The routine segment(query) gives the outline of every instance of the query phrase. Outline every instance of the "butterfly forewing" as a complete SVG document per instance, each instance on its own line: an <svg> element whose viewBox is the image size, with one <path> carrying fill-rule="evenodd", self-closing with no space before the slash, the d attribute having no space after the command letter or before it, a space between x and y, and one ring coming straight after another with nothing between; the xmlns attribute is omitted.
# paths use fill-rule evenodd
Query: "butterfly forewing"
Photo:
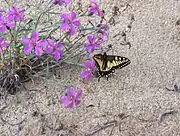
<svg viewBox="0 0 180 136"><path fill-rule="evenodd" d="M104 62L103 55L101 54L96 54L96 56L95 54L93 58L94 60L96 65L99 71L100 71L104 70L102 69L103 65L103 60Z"/></svg>

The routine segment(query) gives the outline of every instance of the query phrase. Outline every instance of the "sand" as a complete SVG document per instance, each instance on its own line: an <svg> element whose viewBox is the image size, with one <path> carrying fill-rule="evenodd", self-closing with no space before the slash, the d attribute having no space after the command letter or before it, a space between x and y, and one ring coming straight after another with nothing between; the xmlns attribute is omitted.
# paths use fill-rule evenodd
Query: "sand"
<svg viewBox="0 0 180 136"><path fill-rule="evenodd" d="M172 88L175 77L180 77L180 26L177 22L180 18L180 0L131 0L127 1L117 0L104 0L102 7L107 14L107 18L111 15L110 11L115 6L119 7L121 12L127 4L131 5L128 8L115 18L116 22L115 26L112 25L110 31L110 38L106 45L113 44L113 50L107 53L110 54L125 56L131 60L131 64L124 68L116 71L114 76L110 77L108 81L103 77L99 83L97 79L88 82L84 82L80 77L81 67L67 64L62 68L58 70L59 78L52 77L46 81L34 79L34 83L30 82L25 85L28 90L21 89L16 95L8 95L6 100L0 99L0 135L3 136L76 136L180 136L180 92L170 91L165 87ZM76 109L70 110L63 107L59 102L60 97L64 94L64 91L68 85L73 85L84 89L84 96L81 103ZM126 45L121 45L122 39L121 35L112 37L120 32L125 31L127 26L131 21L131 16L134 16L134 21L130 32L127 32L127 41L131 43L131 49ZM47 88L44 87L46 83Z"/></svg>

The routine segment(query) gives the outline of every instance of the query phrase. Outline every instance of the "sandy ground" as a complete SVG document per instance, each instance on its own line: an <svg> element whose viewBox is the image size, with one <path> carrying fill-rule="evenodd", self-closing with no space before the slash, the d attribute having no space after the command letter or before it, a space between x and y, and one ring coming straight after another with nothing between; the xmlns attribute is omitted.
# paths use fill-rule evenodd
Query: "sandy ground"
<svg viewBox="0 0 180 136"><path fill-rule="evenodd" d="M89 136L180 136L180 92L167 91L166 87L172 87L174 79L180 75L180 25L175 24L180 17L180 0L131 0L127 1L117 0L104 0L103 8L107 14L113 6L118 6L121 10L126 1L133 7L129 7L116 18L117 24L111 27L111 34L110 39L107 44L113 44L113 51L108 52L108 54L121 55L127 57L131 60L131 64L122 70L116 70L116 73L109 80L103 79L99 82L95 79L90 82L83 82L79 75L81 68L73 65L65 65L65 67L59 70L59 78L51 78L46 83L41 80L34 80L34 82L27 83L26 86L31 91L22 90L15 95L9 95L6 100L0 99L0 136ZM70 85L80 87L85 89L83 100L80 106L73 110L66 109L59 103L59 99L64 92L65 88ZM133 45L130 49L126 46L120 45L121 36L112 37L125 29L129 23L132 15L134 16L135 20L132 25L131 32L127 32L127 40ZM44 88L45 84L47 84L47 88Z"/></svg>

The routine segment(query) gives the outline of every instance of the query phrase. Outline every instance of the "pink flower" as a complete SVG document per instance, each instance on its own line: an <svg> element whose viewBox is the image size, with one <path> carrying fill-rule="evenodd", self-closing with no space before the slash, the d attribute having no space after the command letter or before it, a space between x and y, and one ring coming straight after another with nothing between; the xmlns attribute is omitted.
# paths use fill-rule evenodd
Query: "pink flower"
<svg viewBox="0 0 180 136"><path fill-rule="evenodd" d="M57 61L61 59L64 54L63 50L62 49L62 43L60 42L56 43L55 44L53 40L49 39L48 38L47 43L48 44L46 48L46 52L49 56L50 54L53 55L55 60Z"/></svg>
<svg viewBox="0 0 180 136"><path fill-rule="evenodd" d="M96 1L94 0L95 1L91 1L91 5L89 11L91 16L92 15L97 13L98 16L103 17L103 14L102 9L101 11Z"/></svg>
<svg viewBox="0 0 180 136"><path fill-rule="evenodd" d="M95 63L93 59L89 60L86 60L84 63L84 65L86 69L84 69L81 73L81 77L87 79L87 80L91 80L93 76L93 75L97 70Z"/></svg>
<svg viewBox="0 0 180 136"><path fill-rule="evenodd" d="M99 44L100 44L108 40L109 36L109 28L107 24L105 24L103 25L102 23L97 33L98 40Z"/></svg>
<svg viewBox="0 0 180 136"><path fill-rule="evenodd" d="M47 44L48 43L44 40L39 40L39 34L38 32L34 32L32 35L31 39L30 39L26 37L23 39L23 43L26 44L25 49L24 47L24 52L27 54L32 53L30 52L35 51L35 53L37 56L41 56L43 53L43 46L46 46Z"/></svg>
<svg viewBox="0 0 180 136"><path fill-rule="evenodd" d="M21 11L17 6L13 6L11 10L10 10L8 14L8 18L12 19L10 20L19 21L23 21L24 19L24 15L25 9L21 9Z"/></svg>
<svg viewBox="0 0 180 136"><path fill-rule="evenodd" d="M73 12L68 13L70 14L64 13L60 15L61 19L65 22L59 27L63 30L66 30L70 32L71 35L73 35L77 33L77 30L80 26L80 21L77 19L76 14L76 13L72 11Z"/></svg>
<svg viewBox="0 0 180 136"><path fill-rule="evenodd" d="M15 23L9 18L6 18L2 15L0 15L0 32L5 32L7 28L9 30L15 27Z"/></svg>
<svg viewBox="0 0 180 136"><path fill-rule="evenodd" d="M100 49L101 48L100 44L98 40L98 37L96 35L92 35L87 37L88 39L88 43L84 45L85 48L87 52L91 53L92 52L97 49Z"/></svg>
<svg viewBox="0 0 180 136"><path fill-rule="evenodd" d="M90 70L86 69L84 69L81 73L81 77L85 79L90 80L92 79L93 75Z"/></svg>
<svg viewBox="0 0 180 136"><path fill-rule="evenodd" d="M68 88L67 94L61 98L62 105L63 103L66 108L70 108L70 109L74 108L78 105L80 104L81 100L80 99L82 96L82 90L80 89L75 90L73 87L69 87L71 88Z"/></svg>

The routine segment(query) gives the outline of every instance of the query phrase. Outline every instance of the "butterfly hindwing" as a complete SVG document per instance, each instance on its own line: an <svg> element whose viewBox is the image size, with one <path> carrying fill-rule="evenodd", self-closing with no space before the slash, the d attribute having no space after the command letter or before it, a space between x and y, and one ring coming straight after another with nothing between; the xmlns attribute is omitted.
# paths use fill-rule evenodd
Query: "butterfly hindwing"
<svg viewBox="0 0 180 136"><path fill-rule="evenodd" d="M115 70L115 69L120 68L122 68L128 65L129 63L130 65L130 60L128 58L120 56L107 55L106 53L103 54L97 54L93 56L95 57L93 57L95 62L98 69L98 72L99 78L105 76L106 76L108 80L108 76L116 71Z"/></svg>

